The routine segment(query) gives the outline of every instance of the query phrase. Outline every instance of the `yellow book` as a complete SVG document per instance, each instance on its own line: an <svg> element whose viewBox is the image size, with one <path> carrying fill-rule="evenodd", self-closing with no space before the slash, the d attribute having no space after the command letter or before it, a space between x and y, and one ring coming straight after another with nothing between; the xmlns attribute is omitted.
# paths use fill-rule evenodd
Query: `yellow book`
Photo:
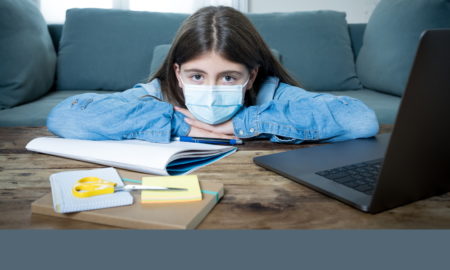
<svg viewBox="0 0 450 270"><path fill-rule="evenodd" d="M171 176L149 177L142 177L142 185L170 187L186 188L186 191L142 191L141 196L141 203L159 203L180 202L202 201L202 195L198 179L196 175L186 175L182 176Z"/></svg>

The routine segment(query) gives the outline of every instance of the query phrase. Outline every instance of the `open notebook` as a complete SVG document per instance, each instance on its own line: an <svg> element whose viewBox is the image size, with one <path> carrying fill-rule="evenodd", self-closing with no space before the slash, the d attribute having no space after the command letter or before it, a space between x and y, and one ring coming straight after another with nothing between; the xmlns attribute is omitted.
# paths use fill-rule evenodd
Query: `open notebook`
<svg viewBox="0 0 450 270"><path fill-rule="evenodd" d="M238 148L231 146L226 146L175 141L167 144L159 143L154 143L138 140L128 140L116 141L110 140L100 141L69 139L54 137L40 137L32 140L26 145L26 149L32 151L74 159L146 173L162 175L180 175L187 174L199 168L212 163L235 152Z"/></svg>

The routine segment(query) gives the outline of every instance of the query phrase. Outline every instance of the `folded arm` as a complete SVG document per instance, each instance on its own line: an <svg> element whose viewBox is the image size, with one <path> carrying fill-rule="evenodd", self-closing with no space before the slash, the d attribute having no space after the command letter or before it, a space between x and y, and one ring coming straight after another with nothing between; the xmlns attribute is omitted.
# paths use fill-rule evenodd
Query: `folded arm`
<svg viewBox="0 0 450 270"><path fill-rule="evenodd" d="M309 140L331 142L373 136L378 132L379 126L375 113L362 102L350 97L308 92L302 89L290 86L277 93L273 101L260 105L248 107L240 111L233 119L234 132L238 137L245 138L260 136L268 136L272 142L299 143Z"/></svg>
<svg viewBox="0 0 450 270"><path fill-rule="evenodd" d="M184 122L184 115L174 110L172 105L158 100L146 95L147 93L141 88L134 88L123 92L112 94L100 94L88 93L70 97L66 99L53 108L47 119L47 126L50 131L59 136L68 138L98 140L108 140L139 139L154 142L168 143L171 136L183 136L188 134L190 128L188 124Z"/></svg>

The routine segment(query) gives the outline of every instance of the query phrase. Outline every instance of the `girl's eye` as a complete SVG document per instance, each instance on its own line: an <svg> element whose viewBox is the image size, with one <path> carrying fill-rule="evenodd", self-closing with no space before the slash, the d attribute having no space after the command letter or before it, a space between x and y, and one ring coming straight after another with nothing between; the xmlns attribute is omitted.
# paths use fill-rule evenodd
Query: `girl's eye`
<svg viewBox="0 0 450 270"><path fill-rule="evenodd" d="M230 83L235 81L236 79L234 77L227 75L223 77L224 82Z"/></svg>
<svg viewBox="0 0 450 270"><path fill-rule="evenodd" d="M198 74L194 74L196 75L192 75L191 78L191 79L195 81L199 81L203 78L202 75Z"/></svg>

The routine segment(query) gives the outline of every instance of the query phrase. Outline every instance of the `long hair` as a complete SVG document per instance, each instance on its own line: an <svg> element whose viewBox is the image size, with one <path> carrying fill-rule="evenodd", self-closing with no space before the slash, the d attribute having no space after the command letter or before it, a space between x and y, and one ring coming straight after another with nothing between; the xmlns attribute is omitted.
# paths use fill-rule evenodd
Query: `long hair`
<svg viewBox="0 0 450 270"><path fill-rule="evenodd" d="M279 62L275 58L272 54L269 48L255 28L246 16L233 8L222 6L208 6L200 9L185 20L179 29L173 41L167 56L161 66L153 76L151 76L150 80L157 78L160 80L163 96L171 104L185 108L185 102L182 90L179 86L173 65L176 63L180 65L204 53L213 51L230 61L242 64L250 71L259 67L257 76L254 82L253 87L246 92L245 105L248 106L255 103L256 96L264 80L269 76L275 76L279 78L281 82L297 86L301 86L298 82L292 78Z"/></svg>

